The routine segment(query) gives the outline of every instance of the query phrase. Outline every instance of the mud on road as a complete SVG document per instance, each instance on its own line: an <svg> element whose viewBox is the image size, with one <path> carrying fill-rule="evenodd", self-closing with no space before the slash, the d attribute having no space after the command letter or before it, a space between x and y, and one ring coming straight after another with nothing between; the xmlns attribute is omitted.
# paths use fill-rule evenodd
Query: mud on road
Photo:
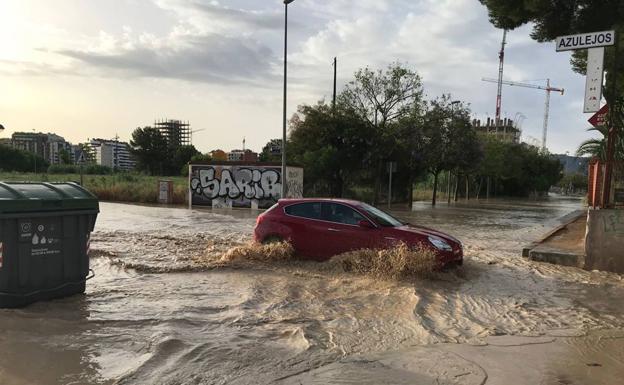
<svg viewBox="0 0 624 385"><path fill-rule="evenodd" d="M20 310L0 310L0 379L2 384L118 384L395 383L509 383L507 375L514 373L518 383L612 383L624 373L624 282L619 275L530 262L520 257L520 249L556 223L557 218L581 206L579 201L552 199L543 202L497 201L432 208L424 203L409 211L394 212L402 219L447 231L463 241L467 257L463 268L431 276L395 279L347 271L338 264L331 266L279 257L275 260L222 258L249 243L256 215L248 211L197 211L104 203L92 239L92 266L97 276L89 283L86 295L38 304Z"/></svg>

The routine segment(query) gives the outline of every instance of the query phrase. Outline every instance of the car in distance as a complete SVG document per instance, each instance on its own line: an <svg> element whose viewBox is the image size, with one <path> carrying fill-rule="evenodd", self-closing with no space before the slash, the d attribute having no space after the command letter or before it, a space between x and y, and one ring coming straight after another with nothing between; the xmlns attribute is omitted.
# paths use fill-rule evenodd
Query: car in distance
<svg viewBox="0 0 624 385"><path fill-rule="evenodd" d="M343 199L281 199L272 207L258 216L254 230L254 238L256 242L265 243L276 241L289 241L298 255L320 261L326 260L337 254L360 249L381 249L393 247L402 241L410 247L419 246L427 247L435 251L442 266L454 264L461 265L463 261L463 251L461 242L447 234L427 228L408 224L400 221L384 211L362 202Z"/></svg>

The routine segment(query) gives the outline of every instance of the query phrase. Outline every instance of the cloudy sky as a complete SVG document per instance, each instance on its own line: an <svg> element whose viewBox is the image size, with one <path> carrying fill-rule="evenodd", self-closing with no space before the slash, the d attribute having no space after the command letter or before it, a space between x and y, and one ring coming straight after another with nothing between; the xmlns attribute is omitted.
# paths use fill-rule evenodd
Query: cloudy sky
<svg viewBox="0 0 624 385"><path fill-rule="evenodd" d="M16 131L55 132L76 143L95 137L129 139L132 130L161 118L188 119L195 131L193 142L200 151L240 148L244 136L248 148L259 150L268 139L281 136L282 107L283 7L281 0L0 0L0 123L6 127L3 138ZM347 83L359 67L383 68L392 61L401 61L421 74L428 99L446 93L470 103L475 118L494 117L496 84L482 82L481 77L496 77L501 33L488 23L486 9L476 0L297 0L289 6L289 117L299 104L332 98L332 57L338 56L338 86ZM586 132L588 115L582 113L584 78L570 70L569 53L555 53L554 44L539 44L528 38L529 26L510 32L506 52L505 79L543 84L548 77L553 85L565 88L565 96L552 93L548 142L551 153L574 152L579 143L590 136ZM538 90L505 86L503 90L502 112L505 117L523 116L523 140L541 140L545 93Z"/></svg>

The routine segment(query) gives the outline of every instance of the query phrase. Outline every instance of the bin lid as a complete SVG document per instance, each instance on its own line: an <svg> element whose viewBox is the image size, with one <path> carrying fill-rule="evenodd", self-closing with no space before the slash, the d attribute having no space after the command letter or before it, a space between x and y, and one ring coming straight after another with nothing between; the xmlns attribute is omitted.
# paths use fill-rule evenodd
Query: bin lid
<svg viewBox="0 0 624 385"><path fill-rule="evenodd" d="M59 211L80 210L89 209L98 210L99 206L97 198L87 190L78 184L73 182L54 183L40 182L0 182L0 214L10 213L33 212L43 211L47 212L52 211Z"/></svg>

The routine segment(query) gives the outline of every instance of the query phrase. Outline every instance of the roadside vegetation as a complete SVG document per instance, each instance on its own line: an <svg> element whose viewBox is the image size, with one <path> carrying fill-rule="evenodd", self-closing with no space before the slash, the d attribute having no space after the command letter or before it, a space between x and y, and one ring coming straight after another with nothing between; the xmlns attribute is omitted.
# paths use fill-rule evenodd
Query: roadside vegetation
<svg viewBox="0 0 624 385"><path fill-rule="evenodd" d="M187 202L188 189L187 184L189 180L185 177L162 177L125 173L117 173L106 175L95 175L83 174L82 178L84 186L101 200L123 202L150 203L156 203L158 196L158 180L172 180L174 185L173 192L173 204L183 204ZM81 174L24 173L18 172L0 172L0 181L33 181L56 182L81 182Z"/></svg>
<svg viewBox="0 0 624 385"><path fill-rule="evenodd" d="M419 74L395 62L384 70L373 71L367 68L358 71L340 94L335 105L321 101L314 105L302 105L290 121L290 134L287 153L290 162L302 165L305 171L304 190L308 195L355 198L378 204L386 201L411 203L415 187L423 183L431 184L431 194L426 198L436 203L439 192L450 190L452 197L477 198L495 196L524 196L545 194L561 177L561 164L536 147L521 143L504 142L485 134L478 134L471 124L469 104L452 99L451 95L442 95L431 100L425 100L425 94ZM394 163L392 197L388 197L389 162Z"/></svg>

